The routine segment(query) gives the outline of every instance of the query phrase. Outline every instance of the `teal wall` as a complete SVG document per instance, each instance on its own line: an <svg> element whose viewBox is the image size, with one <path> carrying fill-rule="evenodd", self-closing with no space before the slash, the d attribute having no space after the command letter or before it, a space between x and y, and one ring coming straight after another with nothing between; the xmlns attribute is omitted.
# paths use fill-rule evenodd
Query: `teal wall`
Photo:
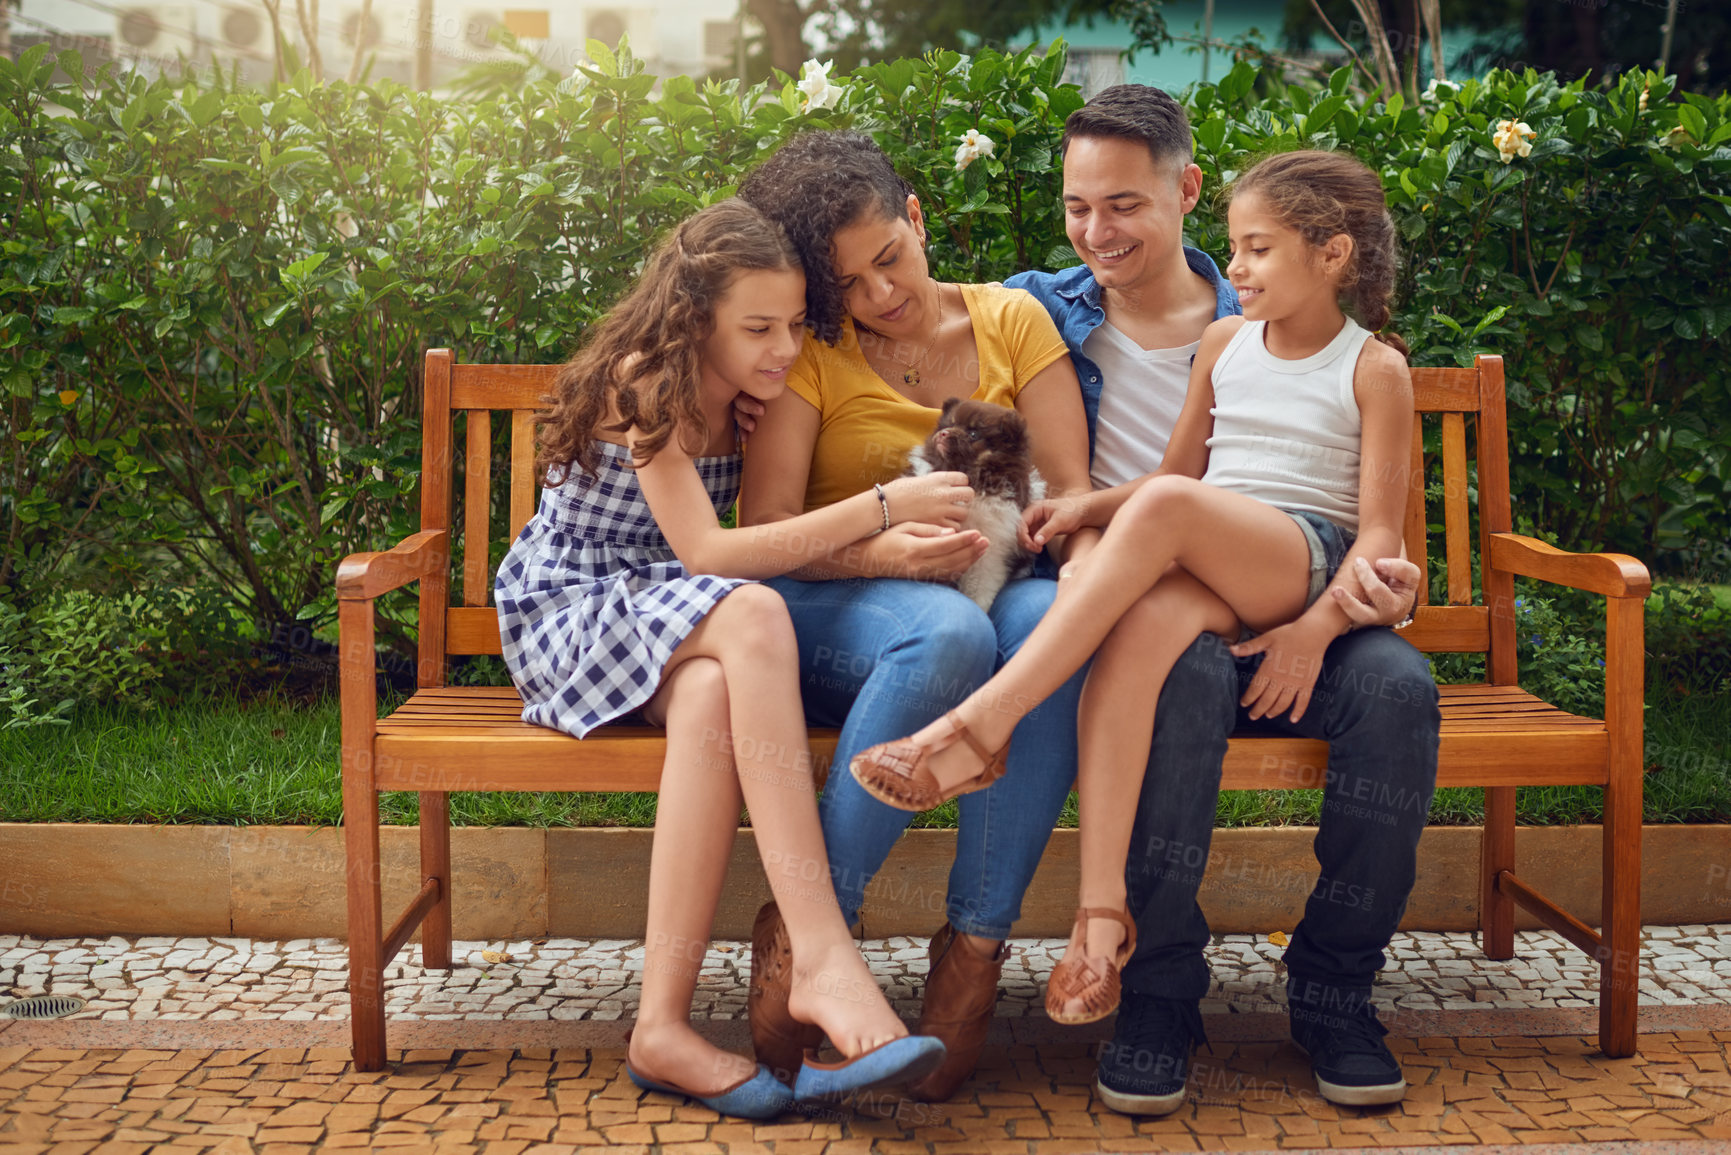
<svg viewBox="0 0 1731 1155"><path fill-rule="evenodd" d="M1234 41L1256 32L1255 39L1264 46L1280 51L1284 0L1216 0L1212 29L1213 39ZM1156 54L1146 50L1137 52L1134 62L1122 63L1124 80L1147 84L1176 92L1203 79L1203 55L1198 44L1176 43ZM1093 22L1048 22L1033 29L1033 39L1040 44L1061 36L1074 48L1124 48L1132 41L1128 22L1101 18ZM1171 34L1202 38L1203 0L1171 0L1162 7ZM1442 38L1445 60L1452 61L1472 40L1471 33L1445 31ZM1231 53L1215 50L1208 53L1208 78L1217 81L1231 65ZM1340 45L1325 33L1312 40L1313 52L1339 54ZM1429 43L1420 46L1428 67Z"/></svg>

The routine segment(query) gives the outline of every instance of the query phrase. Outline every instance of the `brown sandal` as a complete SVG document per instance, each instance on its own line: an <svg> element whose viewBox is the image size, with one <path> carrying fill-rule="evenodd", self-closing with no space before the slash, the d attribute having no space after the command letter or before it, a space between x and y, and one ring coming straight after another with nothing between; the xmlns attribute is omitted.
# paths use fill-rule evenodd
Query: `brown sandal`
<svg viewBox="0 0 1731 1155"><path fill-rule="evenodd" d="M1120 972L1135 950L1137 935L1135 922L1126 911L1107 908L1080 908L1078 912L1065 956L1054 968L1048 982L1046 1009L1049 1017L1060 1024L1077 1025L1098 1021L1116 1010L1120 1001ZM1087 922L1091 917L1117 920L1126 927L1126 938L1112 958L1104 959L1088 956L1085 951ZM1076 999L1082 1000L1083 1009L1080 1013L1066 1014L1062 1008Z"/></svg>
<svg viewBox="0 0 1731 1155"><path fill-rule="evenodd" d="M760 909L754 921L748 997L748 1020L756 1058L789 1087L797 1076L805 1050L819 1046L824 1036L821 1027L794 1019L788 1009L793 964L789 936L777 904L772 900Z"/></svg>
<svg viewBox="0 0 1731 1155"><path fill-rule="evenodd" d="M946 715L958 738L966 743L986 764L979 774L947 790L941 789L927 766L928 748L905 740L880 744L861 752L850 761L849 770L871 797L898 809L917 812L930 809L954 797L990 786L1005 774L1008 744L994 753L986 750L972 735L953 710Z"/></svg>

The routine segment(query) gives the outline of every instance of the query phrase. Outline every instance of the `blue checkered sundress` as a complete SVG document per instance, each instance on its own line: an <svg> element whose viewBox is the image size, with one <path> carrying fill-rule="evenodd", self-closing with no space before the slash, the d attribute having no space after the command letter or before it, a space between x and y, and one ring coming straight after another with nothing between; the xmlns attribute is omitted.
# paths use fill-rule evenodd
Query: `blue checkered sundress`
<svg viewBox="0 0 1731 1155"><path fill-rule="evenodd" d="M523 720L581 736L644 705L653 695L672 652L723 597L749 580L689 574L673 553L642 495L625 447L600 441L599 475L592 479L573 466L563 485L543 489L539 509L514 542L498 572L494 586L502 640L502 656L525 703ZM695 458L696 467L719 517L735 503L741 479L740 455Z"/></svg>

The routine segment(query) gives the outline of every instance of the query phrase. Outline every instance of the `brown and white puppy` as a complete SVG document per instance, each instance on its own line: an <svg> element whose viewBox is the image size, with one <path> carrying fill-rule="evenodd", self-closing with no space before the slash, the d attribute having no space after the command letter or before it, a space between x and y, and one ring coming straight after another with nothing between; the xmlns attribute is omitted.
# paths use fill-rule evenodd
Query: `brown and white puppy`
<svg viewBox="0 0 1731 1155"><path fill-rule="evenodd" d="M962 574L957 584L963 593L987 610L1006 582L1031 570L1033 555L1020 548L1017 530L1024 509L1045 496L1046 486L1033 464L1025 419L1012 409L986 402L952 399L945 401L936 430L925 442L910 452L904 476L920 476L936 471L965 472L975 495L963 528L977 530L990 542L987 552Z"/></svg>

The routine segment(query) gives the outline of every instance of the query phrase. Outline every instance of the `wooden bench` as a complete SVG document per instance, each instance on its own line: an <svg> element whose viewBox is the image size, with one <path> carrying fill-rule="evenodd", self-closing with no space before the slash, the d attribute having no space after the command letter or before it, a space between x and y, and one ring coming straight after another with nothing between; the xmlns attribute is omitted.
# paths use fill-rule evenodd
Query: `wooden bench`
<svg viewBox="0 0 1731 1155"><path fill-rule="evenodd" d="M1426 564L1423 429L1427 416L1440 423L1447 603L1422 605L1404 636L1423 651L1486 653L1486 683L1443 687L1439 786L1485 788L1480 924L1487 957L1512 958L1515 905L1601 961L1599 1043L1607 1056L1628 1056L1636 1050L1643 747L1643 607L1651 582L1642 563L1620 554L1572 554L1512 533L1502 360L1482 355L1472 369L1416 369L1412 485L1404 535L1410 557ZM423 967L451 967L449 792L462 790L653 791L664 755L660 732L645 727L605 727L584 741L519 721L521 703L513 689L446 686L448 656L500 653L488 551L493 411L510 411L509 525L513 538L531 516L536 498L532 415L553 380L554 366L456 364L449 350L430 350L425 361L421 531L389 551L350 555L337 571L341 640L342 756L354 1059L358 1070L381 1070L385 1061L384 969L419 926ZM1569 715L1518 687L1513 579L1517 574L1594 592L1607 597L1606 701L1603 720ZM1591 783L1605 788L1602 904L1596 931L1538 894L1515 874L1515 787ZM419 581L418 690L388 718L377 719L373 598ZM419 792L422 885L409 905L387 928L381 910L378 794L382 789ZM1324 781L1327 743L1293 738L1235 736L1228 749L1223 786L1232 789L1319 787ZM1473 603L1467 416L1476 436L1481 603ZM463 521L453 524L455 417L464 416ZM462 604L452 604L452 559L470 542L462 562ZM835 731L812 732L813 753L825 760L836 745Z"/></svg>

